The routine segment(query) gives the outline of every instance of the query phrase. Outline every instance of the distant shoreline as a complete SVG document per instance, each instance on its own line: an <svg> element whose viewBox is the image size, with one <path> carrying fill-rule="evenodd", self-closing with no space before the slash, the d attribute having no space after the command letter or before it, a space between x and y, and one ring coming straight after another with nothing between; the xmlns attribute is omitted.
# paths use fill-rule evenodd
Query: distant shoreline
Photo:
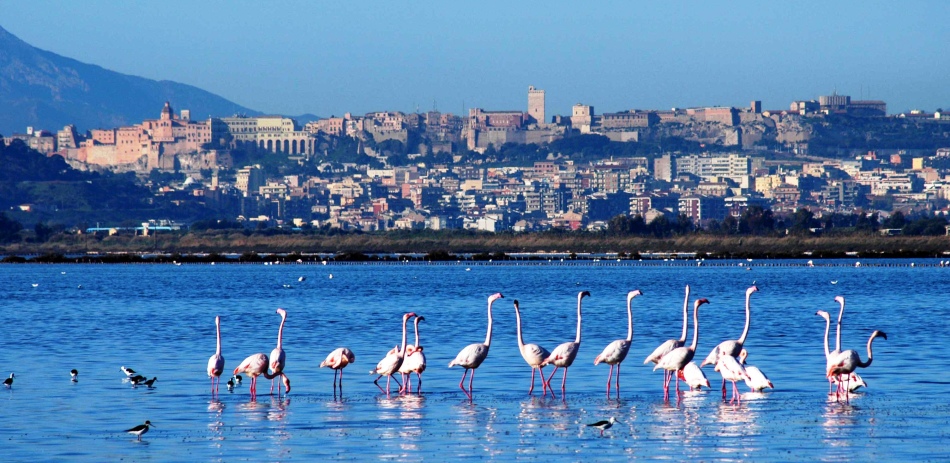
<svg viewBox="0 0 950 463"><path fill-rule="evenodd" d="M290 260L379 261L417 260L442 261L470 260L545 260L553 257L586 260L609 258L618 259L741 259L916 258L950 258L950 236L896 236L858 235L813 237L787 236L778 237L690 235L667 238L624 237L589 234L428 234L424 233L315 235L266 235L234 233L200 234L136 236L114 236L70 235L61 240L45 243L16 243L0 248L2 262L23 262L91 261L124 263L175 260L182 262L248 262L263 261L262 255L284 256Z"/></svg>

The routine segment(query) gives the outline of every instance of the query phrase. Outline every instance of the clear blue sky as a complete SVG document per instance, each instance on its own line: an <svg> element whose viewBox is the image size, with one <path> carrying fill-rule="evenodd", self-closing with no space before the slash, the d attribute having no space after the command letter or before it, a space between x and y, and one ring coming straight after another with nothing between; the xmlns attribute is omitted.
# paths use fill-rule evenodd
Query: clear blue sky
<svg viewBox="0 0 950 463"><path fill-rule="evenodd" d="M812 99L831 92L887 101L889 113L950 106L950 2L817 1L795 2L654 2L608 1L586 2L448 1L326 2L244 1L0 1L0 25L34 46L123 73L190 83L262 112L289 114L312 113L323 116L384 110L438 109L458 114L462 108L526 109L526 88L531 85L547 90L547 114L568 114L573 103L593 104L597 112L711 105L746 106L752 99L762 99L764 108L786 108L793 99Z"/></svg>

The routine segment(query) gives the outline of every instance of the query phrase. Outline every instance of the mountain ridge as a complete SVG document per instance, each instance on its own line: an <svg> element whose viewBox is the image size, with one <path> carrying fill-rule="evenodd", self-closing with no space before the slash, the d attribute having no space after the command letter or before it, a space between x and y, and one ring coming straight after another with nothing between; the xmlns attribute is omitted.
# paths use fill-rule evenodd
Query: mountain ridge
<svg viewBox="0 0 950 463"><path fill-rule="evenodd" d="M94 64L86 63L48 51L36 48L0 27L0 109L0 135L25 131L27 126L54 131L72 123L80 130L117 127L137 123L145 119L158 117L163 103L169 100L175 109L189 109L196 120L210 116L222 117L237 114L257 115L262 114L195 86L168 80L156 80L115 72Z"/></svg>

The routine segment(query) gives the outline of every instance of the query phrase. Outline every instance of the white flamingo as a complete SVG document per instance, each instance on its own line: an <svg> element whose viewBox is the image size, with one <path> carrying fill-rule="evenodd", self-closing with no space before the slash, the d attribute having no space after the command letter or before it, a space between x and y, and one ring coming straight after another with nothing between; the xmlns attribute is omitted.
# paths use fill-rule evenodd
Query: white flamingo
<svg viewBox="0 0 950 463"><path fill-rule="evenodd" d="M627 297L628 332L626 339L615 340L608 345L594 360L594 365L604 362L610 366L607 383L607 394L609 395L611 377L615 364L617 369L616 384L617 393L619 394L620 364L626 357L632 344L633 330L633 324L631 302L636 297L643 294L640 290L629 291Z"/></svg>
<svg viewBox="0 0 950 463"><path fill-rule="evenodd" d="M552 363L555 367L546 381L548 389L551 389L550 381L555 374L558 368L564 368L562 379L562 395L566 388L566 380L567 370L572 364L577 355L581 341L581 326L582 322L581 307L582 299L590 295L590 291L580 291L577 297L577 324L575 341L563 343L556 347L542 364L542 367Z"/></svg>
<svg viewBox="0 0 950 463"><path fill-rule="evenodd" d="M448 364L449 368L457 365L461 366L465 369L459 384L460 387L470 400L472 399L472 384L474 377L474 372L482 363L487 357L489 351L492 334L492 306L496 299L503 298L502 293L496 293L488 297L488 327L485 342L471 344L462 349L453 361ZM464 386L464 379L471 369L471 376L469 379L469 388L467 391Z"/></svg>
<svg viewBox="0 0 950 463"><path fill-rule="evenodd" d="M664 387L665 394L668 398L668 385L673 376L676 375L676 391L679 392L679 376L674 374L684 368L694 357L698 342L698 308L703 304L710 303L706 298L695 300L693 312L693 321L694 327L693 338L691 346L677 348L663 356L656 365L653 370L662 369L670 373Z"/></svg>
<svg viewBox="0 0 950 463"><path fill-rule="evenodd" d="M740 401L738 390L736 385L737 381L745 380L749 378L748 374L740 362L734 357L726 355L720 355L715 366L714 370L720 373L724 381L728 381L732 382L733 395L731 401ZM726 396L725 391L723 393L723 400Z"/></svg>
<svg viewBox="0 0 950 463"><path fill-rule="evenodd" d="M750 326L751 315L750 308L750 300L752 293L757 292L758 288L754 285L747 289L745 303L745 313L746 319L743 331L739 339L723 341L715 347L700 365L700 367L707 365L715 365L719 357L723 355L733 357L737 357L744 346ZM722 390L724 395L726 392L725 377L722 382Z"/></svg>
<svg viewBox="0 0 950 463"><path fill-rule="evenodd" d="M342 392L342 378L343 370L349 363L355 363L355 355L350 349L343 347L336 349L329 354L323 362L318 366L323 367L328 367L334 370L334 394L337 387L337 375L339 372L339 387Z"/></svg>
<svg viewBox="0 0 950 463"><path fill-rule="evenodd" d="M886 340L888 336L883 331L875 330L871 335L867 343L867 347L868 357L866 362L862 362L857 351L853 350L844 351L833 358L828 367L826 376L831 377L834 375L845 375L845 385L844 390L848 392L849 386L850 374L854 372L856 368L867 368L873 362L872 343L876 337L881 337Z"/></svg>
<svg viewBox="0 0 950 463"><path fill-rule="evenodd" d="M418 385L417 390L421 390L422 381L421 380L421 374L425 371L427 364L426 358L419 340L419 322L424 321L425 318L417 315L414 321L415 337L415 344L406 348L406 355L400 368L399 372L403 374L404 382L404 386L407 391L411 393L411 373L416 373L418 381Z"/></svg>
<svg viewBox="0 0 950 463"><path fill-rule="evenodd" d="M830 313L820 310L815 313L826 320L826 326L824 338L824 351L826 359L826 372L828 367L830 367L831 361L833 356L837 356L840 352L837 348L835 351L830 351L829 348L828 340L830 328ZM829 394L832 392L832 388L837 384L840 389L837 377L828 377L829 387Z"/></svg>
<svg viewBox="0 0 950 463"><path fill-rule="evenodd" d="M286 309L278 308L275 312L281 316L281 321L279 329L276 348L272 350L270 357L270 375L272 380L271 389L271 393L273 393L274 385L273 377L283 376L283 371L285 367L286 354L282 347L282 334L286 318ZM280 395L280 385L278 385L278 395Z"/></svg>
<svg viewBox="0 0 950 463"><path fill-rule="evenodd" d="M523 340L522 331L522 326L520 314L520 308L518 300L514 300L514 306L516 317L517 337L519 350L524 360L532 368L532 374L531 383L528 393L532 395L535 382L535 369L539 372L542 380L543 396L547 393L547 385L544 380L543 368L542 363L551 354L548 350L536 344L525 344Z"/></svg>
<svg viewBox="0 0 950 463"><path fill-rule="evenodd" d="M256 398L257 390L256 385L258 375L272 380L277 376L268 374L267 368L268 366L268 358L266 354L262 353L258 353L250 356L243 361L238 367L233 370L233 375L243 373L251 377L251 385L249 389L252 399ZM285 385L288 386L287 391L289 393L289 380L285 380Z"/></svg>
<svg viewBox="0 0 950 463"><path fill-rule="evenodd" d="M677 348L685 346L687 336L688 314L688 304L690 292L690 285L685 285L685 295L683 305L683 323L681 335L680 339L669 339L656 348L643 362L645 364L652 363L656 364L664 355ZM664 384L669 383L668 372L664 370Z"/></svg>
<svg viewBox="0 0 950 463"><path fill-rule="evenodd" d="M403 315L402 320L402 338L401 349L398 347L388 352L385 356L370 373L380 375L373 381L382 392L382 389L378 382L383 376L387 376L387 384L386 393L388 394L390 390L390 381L395 373L397 373L403 362L405 357L407 341L407 331L406 327L408 319L417 315L411 312ZM401 392L402 386L397 378L396 381Z"/></svg>
<svg viewBox="0 0 950 463"><path fill-rule="evenodd" d="M752 391L761 391L766 388L770 388L774 389L773 383L769 379L758 367L746 364L748 353L746 349L744 349L740 352L739 361L741 365L742 363L748 376L745 380L746 385L749 386Z"/></svg>
<svg viewBox="0 0 950 463"><path fill-rule="evenodd" d="M690 390L702 390L701 387L710 387L710 383L702 370L696 363L691 361L685 365L683 369L679 370L677 373L679 379L684 381L690 388Z"/></svg>
<svg viewBox="0 0 950 463"><path fill-rule="evenodd" d="M221 346L220 316L215 317L216 330L217 346L215 354L210 357L208 362L207 369L208 376L211 380L211 390L212 394L217 393L221 375L225 364L225 360L222 355Z"/></svg>

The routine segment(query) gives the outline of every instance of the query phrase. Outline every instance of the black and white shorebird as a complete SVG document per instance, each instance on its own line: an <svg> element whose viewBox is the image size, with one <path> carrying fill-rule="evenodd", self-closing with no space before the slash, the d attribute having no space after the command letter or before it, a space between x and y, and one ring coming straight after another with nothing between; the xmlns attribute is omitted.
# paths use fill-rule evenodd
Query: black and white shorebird
<svg viewBox="0 0 950 463"><path fill-rule="evenodd" d="M15 377L14 373L11 373L9 377L4 380L3 383L7 388L11 388Z"/></svg>
<svg viewBox="0 0 950 463"><path fill-rule="evenodd" d="M70 372L72 382L78 382L78 370L74 369L73 368Z"/></svg>
<svg viewBox="0 0 950 463"><path fill-rule="evenodd" d="M306 280L306 277L304 276L300 276L298 279L299 282L302 282Z"/></svg>
<svg viewBox="0 0 950 463"><path fill-rule="evenodd" d="M593 423L587 424L587 426L596 428L600 429L601 436L603 436L604 431L611 428L614 423L618 422L614 417L610 417L609 420L604 420Z"/></svg>
<svg viewBox="0 0 950 463"><path fill-rule="evenodd" d="M147 378L141 375L136 375L131 377L129 379L133 386L136 386L145 382Z"/></svg>
<svg viewBox="0 0 950 463"><path fill-rule="evenodd" d="M242 375L236 375L232 378L235 380L235 384L239 387L242 383L242 379L243 381Z"/></svg>
<svg viewBox="0 0 950 463"><path fill-rule="evenodd" d="M136 373L134 369L128 368L124 366L121 366L120 368L126 376L130 378L136 375Z"/></svg>
<svg viewBox="0 0 950 463"><path fill-rule="evenodd" d="M141 436L146 433L147 433L149 429L152 425L149 420L146 420L145 423L123 431L125 432L136 435L139 441L141 440Z"/></svg>
<svg viewBox="0 0 950 463"><path fill-rule="evenodd" d="M143 384L145 384L148 388L152 388L154 384L157 379L157 377L153 377L152 379L144 381Z"/></svg>
<svg viewBox="0 0 950 463"><path fill-rule="evenodd" d="M227 385L227 389L229 392L233 392L234 387L235 383L233 377L231 379L230 377L226 384Z"/></svg>

